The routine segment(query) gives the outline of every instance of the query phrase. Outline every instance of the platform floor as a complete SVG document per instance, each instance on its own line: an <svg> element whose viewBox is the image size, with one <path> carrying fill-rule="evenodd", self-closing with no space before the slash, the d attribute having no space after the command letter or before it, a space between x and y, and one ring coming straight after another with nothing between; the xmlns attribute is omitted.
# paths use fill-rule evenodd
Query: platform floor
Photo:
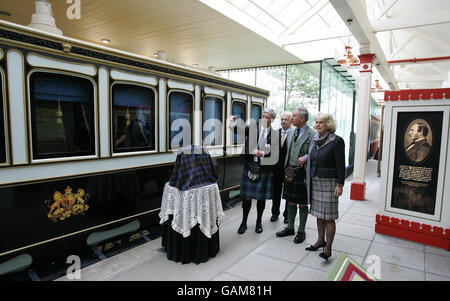
<svg viewBox="0 0 450 301"><path fill-rule="evenodd" d="M161 237L132 249L82 269L81 280L146 281L199 281L240 281L244 280L259 281L305 281L309 280L320 281L325 279L339 256L344 251L364 267L368 267L367 257L377 255L381 260L381 280L412 280L416 281L431 280L450 280L450 252L429 246L375 233L375 217L378 211L378 199L380 180L376 174L377 161L370 160L366 169L367 201L354 201L349 199L351 176L347 180L343 195L340 199L339 210L340 217L336 226L336 234L332 250L333 256L326 262L318 256L319 252L309 252L304 249L317 240L316 218L309 215L306 232L306 241L301 244L293 244L293 236L278 239L274 234L285 226L282 217L275 222L270 222L271 212L271 201L267 201L263 219L263 233L257 235L254 230L256 215L256 205L254 200L249 217L247 233L240 235L236 233L241 221L242 210L240 206L225 211L225 220L220 226L220 251L217 256L202 264L182 264L167 260L165 252L161 247ZM299 223L297 217L295 229ZM65 277L57 280L69 280Z"/></svg>

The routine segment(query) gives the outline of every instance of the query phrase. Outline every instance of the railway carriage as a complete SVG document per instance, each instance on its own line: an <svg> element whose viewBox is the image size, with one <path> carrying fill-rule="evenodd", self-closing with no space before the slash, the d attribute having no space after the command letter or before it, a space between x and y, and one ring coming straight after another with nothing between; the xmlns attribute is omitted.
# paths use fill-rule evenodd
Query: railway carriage
<svg viewBox="0 0 450 301"><path fill-rule="evenodd" d="M268 91L221 78L216 74L39 31L27 27L0 21L0 263L25 255L36 265L45 265L90 248L101 257L102 244L116 236L128 233L139 233L145 238L146 231L159 226L159 212L164 184L168 181L178 146L191 144L206 145L211 154L219 176L218 184L226 208L230 192L239 190L242 144L225 125L226 117L233 114L247 121L251 118L259 119L269 96Z"/></svg>

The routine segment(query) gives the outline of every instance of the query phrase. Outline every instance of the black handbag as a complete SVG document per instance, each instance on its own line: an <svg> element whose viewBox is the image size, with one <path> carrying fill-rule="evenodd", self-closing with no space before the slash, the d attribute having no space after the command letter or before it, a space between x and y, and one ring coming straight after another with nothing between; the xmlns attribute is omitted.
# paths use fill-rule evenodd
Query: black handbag
<svg viewBox="0 0 450 301"><path fill-rule="evenodd" d="M255 182L256 182L260 179L261 175L261 167L257 165L253 165L255 166L250 166L248 167L248 171L247 175L250 181Z"/></svg>

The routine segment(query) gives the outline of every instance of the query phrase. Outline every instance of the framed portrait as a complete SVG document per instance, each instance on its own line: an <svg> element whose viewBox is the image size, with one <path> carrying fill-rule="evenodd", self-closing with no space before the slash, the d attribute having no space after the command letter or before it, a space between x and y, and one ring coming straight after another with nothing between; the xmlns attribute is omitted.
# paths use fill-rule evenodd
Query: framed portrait
<svg viewBox="0 0 450 301"><path fill-rule="evenodd" d="M449 128L449 112L450 106L436 105L420 105L421 101L413 104L390 103L386 106L388 119L386 140L383 147L386 151L387 160L383 160L385 182L383 183L384 213L399 217L407 217L408 219L437 224L441 223L447 214L443 211L445 199L445 185L447 169L447 151Z"/></svg>

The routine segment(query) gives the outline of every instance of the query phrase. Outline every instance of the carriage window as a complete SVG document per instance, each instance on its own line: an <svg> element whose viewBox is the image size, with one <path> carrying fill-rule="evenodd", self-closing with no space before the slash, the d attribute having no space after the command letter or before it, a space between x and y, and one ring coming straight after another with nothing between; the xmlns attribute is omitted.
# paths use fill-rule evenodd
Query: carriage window
<svg viewBox="0 0 450 301"><path fill-rule="evenodd" d="M222 129L223 103L222 99L214 97L206 97L204 101L203 116L203 141L204 145L222 145Z"/></svg>
<svg viewBox="0 0 450 301"><path fill-rule="evenodd" d="M259 122L259 121L262 117L262 107L259 105L252 105L251 112L251 119L255 120L255 121Z"/></svg>
<svg viewBox="0 0 450 301"><path fill-rule="evenodd" d="M190 145L193 140L192 134L193 116L192 112L193 110L193 97L191 94L180 92L170 92L169 95L169 134L170 143L171 147L176 147L186 145Z"/></svg>
<svg viewBox="0 0 450 301"><path fill-rule="evenodd" d="M4 109L5 99L3 99L3 72L0 72L0 163L6 163L6 145L5 124L5 113Z"/></svg>
<svg viewBox="0 0 450 301"><path fill-rule="evenodd" d="M247 120L246 119L246 104L242 102L235 101L232 105L232 115L236 115L237 117L237 119L241 119L243 121ZM233 142L235 144L240 144L244 143L244 137L239 137L235 132Z"/></svg>
<svg viewBox="0 0 450 301"><path fill-rule="evenodd" d="M114 84L112 90L113 108L112 110L113 114L114 152L121 152L155 150L155 106L156 96L153 89L135 85L123 84Z"/></svg>
<svg viewBox="0 0 450 301"><path fill-rule="evenodd" d="M93 84L89 79L62 74L40 72L31 73L30 80L31 121L33 144L33 159L41 159L89 155L95 155L94 99L94 89Z"/></svg>

